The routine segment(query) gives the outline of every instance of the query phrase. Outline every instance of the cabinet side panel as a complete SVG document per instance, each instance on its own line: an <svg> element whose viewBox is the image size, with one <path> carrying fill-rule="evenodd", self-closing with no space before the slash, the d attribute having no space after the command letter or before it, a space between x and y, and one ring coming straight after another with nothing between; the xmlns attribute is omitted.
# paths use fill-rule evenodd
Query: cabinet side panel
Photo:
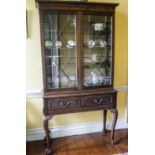
<svg viewBox="0 0 155 155"><path fill-rule="evenodd" d="M43 77L43 87L45 92L46 90L46 84L45 71L45 60L44 47L44 41L43 37L44 39L43 34L43 12L41 11L39 11L40 21L40 28L41 42L41 47L42 61Z"/></svg>

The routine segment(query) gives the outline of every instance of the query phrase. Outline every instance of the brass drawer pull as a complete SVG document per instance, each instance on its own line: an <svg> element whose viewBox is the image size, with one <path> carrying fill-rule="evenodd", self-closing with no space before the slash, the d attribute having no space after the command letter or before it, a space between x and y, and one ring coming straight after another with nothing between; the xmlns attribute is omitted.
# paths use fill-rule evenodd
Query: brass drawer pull
<svg viewBox="0 0 155 155"><path fill-rule="evenodd" d="M97 104L98 104L98 105L102 103L103 99L101 97L99 100L95 99L92 101Z"/></svg>
<svg viewBox="0 0 155 155"><path fill-rule="evenodd" d="M70 103L69 102L65 103L64 102L60 102L60 106L65 107L69 105Z"/></svg>
<svg viewBox="0 0 155 155"><path fill-rule="evenodd" d="M97 99L96 99L93 100L97 105L98 101Z"/></svg>
<svg viewBox="0 0 155 155"><path fill-rule="evenodd" d="M103 100L102 98L101 98L98 103L99 104L101 104Z"/></svg>

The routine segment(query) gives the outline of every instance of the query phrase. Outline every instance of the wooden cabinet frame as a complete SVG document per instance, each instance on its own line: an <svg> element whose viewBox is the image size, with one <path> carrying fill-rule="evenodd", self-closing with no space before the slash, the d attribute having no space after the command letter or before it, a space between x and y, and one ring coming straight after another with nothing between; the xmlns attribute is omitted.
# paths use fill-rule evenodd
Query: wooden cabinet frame
<svg viewBox="0 0 155 155"><path fill-rule="evenodd" d="M110 3L78 2L67 2L63 1L59 2L47 0L35 0L38 5L40 16L40 24L41 40L42 62L43 72L44 94L43 98L44 100L44 105L43 109L44 119L44 125L46 141L47 142L46 155L52 154L50 146L50 141L48 125L48 120L52 118L53 115L64 114L66 113L79 112L98 110L104 110L103 119L104 123L103 124L103 132L107 131L106 130L106 124L107 110L109 110L113 113L113 117L111 133L111 142L114 146L115 143L114 138L114 132L117 119L118 115L117 106L117 91L113 88L114 70L114 38L115 30L114 32L115 16L115 7L119 4L115 3ZM43 29L43 15L45 12L64 13L76 13L76 21L77 29L76 27L77 53L77 86L78 87L74 88L47 89L46 82L45 58L44 38ZM110 85L102 86L88 87L84 87L84 80L83 57L84 53L83 44L83 14L96 15L108 15L112 16L112 75L112 81Z"/></svg>

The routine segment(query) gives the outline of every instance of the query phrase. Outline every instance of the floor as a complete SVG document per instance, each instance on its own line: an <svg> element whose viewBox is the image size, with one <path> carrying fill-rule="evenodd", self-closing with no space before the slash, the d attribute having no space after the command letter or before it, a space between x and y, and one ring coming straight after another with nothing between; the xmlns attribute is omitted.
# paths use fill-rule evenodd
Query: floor
<svg viewBox="0 0 155 155"><path fill-rule="evenodd" d="M115 134L115 138L118 143L117 145L113 146L110 145L110 132L105 133L104 135L101 133L86 134L82 135L74 136L67 137L54 139L52 144L51 146L53 153L52 155L120 155L122 154L127 155L128 149L128 130L126 129L122 129L120 130L116 130ZM35 141L33 142L27 142L26 151L26 155L45 155L45 142L43 141Z"/></svg>

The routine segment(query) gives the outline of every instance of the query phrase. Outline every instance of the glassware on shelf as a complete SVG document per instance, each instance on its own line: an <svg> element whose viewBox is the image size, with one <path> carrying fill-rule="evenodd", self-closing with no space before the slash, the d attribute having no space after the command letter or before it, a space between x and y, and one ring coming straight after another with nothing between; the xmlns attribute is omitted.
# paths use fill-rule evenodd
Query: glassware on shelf
<svg viewBox="0 0 155 155"><path fill-rule="evenodd" d="M93 86L98 85L99 75L95 72L92 71L89 75L90 76L85 77L85 86Z"/></svg>
<svg viewBox="0 0 155 155"><path fill-rule="evenodd" d="M101 40L100 43L100 47L106 47L107 46L107 42L103 40Z"/></svg>
<svg viewBox="0 0 155 155"><path fill-rule="evenodd" d="M75 75L71 75L69 76L70 82L69 83L69 87L73 87L77 85L75 83L76 79Z"/></svg>
<svg viewBox="0 0 155 155"><path fill-rule="evenodd" d="M76 44L73 40L69 40L67 43L69 44L65 45L69 48L72 48L76 46Z"/></svg>
<svg viewBox="0 0 155 155"><path fill-rule="evenodd" d="M76 24L76 18L74 18L72 22L72 26L74 26L75 28Z"/></svg>
<svg viewBox="0 0 155 155"><path fill-rule="evenodd" d="M96 55L97 54L92 54L91 59L94 64L97 60Z"/></svg>
<svg viewBox="0 0 155 155"><path fill-rule="evenodd" d="M92 76L91 81L93 85L96 85L98 82L98 77L97 73L93 72L91 72L91 78Z"/></svg>
<svg viewBox="0 0 155 155"><path fill-rule="evenodd" d="M95 46L95 41L91 40L89 40L88 43L88 47L91 48Z"/></svg>
<svg viewBox="0 0 155 155"><path fill-rule="evenodd" d="M46 79L46 82L48 89L67 88L77 87L77 69L76 71L77 65L76 57L77 55L77 49L73 47L75 47L77 43L76 42L76 18L76 14L70 13L72 14L67 13L63 14L51 13L45 13L43 17L44 25L44 37L45 43L44 41L45 49L45 67L47 75Z"/></svg>
<svg viewBox="0 0 155 155"><path fill-rule="evenodd" d="M101 85L104 84L105 80L105 77L101 75L100 75L98 79L98 83Z"/></svg>
<svg viewBox="0 0 155 155"><path fill-rule="evenodd" d="M101 31L105 29L106 25L105 23L96 23L92 24L92 25L95 31Z"/></svg>
<svg viewBox="0 0 155 155"><path fill-rule="evenodd" d="M64 74L61 78L61 85L64 87L75 87L76 85L76 75L69 75L67 78Z"/></svg>
<svg viewBox="0 0 155 155"><path fill-rule="evenodd" d="M66 76L63 76L62 75L61 80L63 86L67 86L68 84L68 80Z"/></svg>
<svg viewBox="0 0 155 155"><path fill-rule="evenodd" d="M45 46L48 47L52 47L53 45L51 41L45 41Z"/></svg>
<svg viewBox="0 0 155 155"><path fill-rule="evenodd" d="M85 31L83 31L84 54L84 86L87 87L95 87L105 86L111 84L112 75L110 74L110 70L112 70L112 60L111 62L112 54L112 23L111 21L112 17L108 15L107 16L97 15L84 15L84 26Z"/></svg>
<svg viewBox="0 0 155 155"><path fill-rule="evenodd" d="M62 46L62 42L60 41L56 41L55 44L56 47L60 48Z"/></svg>
<svg viewBox="0 0 155 155"><path fill-rule="evenodd" d="M85 80L84 85L89 87L90 86L101 86L106 84L106 78L107 78L104 72L105 71L94 70L89 72L88 71L86 72L85 73L86 76L85 77L84 82Z"/></svg>
<svg viewBox="0 0 155 155"><path fill-rule="evenodd" d="M93 72L91 72L92 79L91 83L94 85L103 85L105 81L105 77L103 75Z"/></svg>

